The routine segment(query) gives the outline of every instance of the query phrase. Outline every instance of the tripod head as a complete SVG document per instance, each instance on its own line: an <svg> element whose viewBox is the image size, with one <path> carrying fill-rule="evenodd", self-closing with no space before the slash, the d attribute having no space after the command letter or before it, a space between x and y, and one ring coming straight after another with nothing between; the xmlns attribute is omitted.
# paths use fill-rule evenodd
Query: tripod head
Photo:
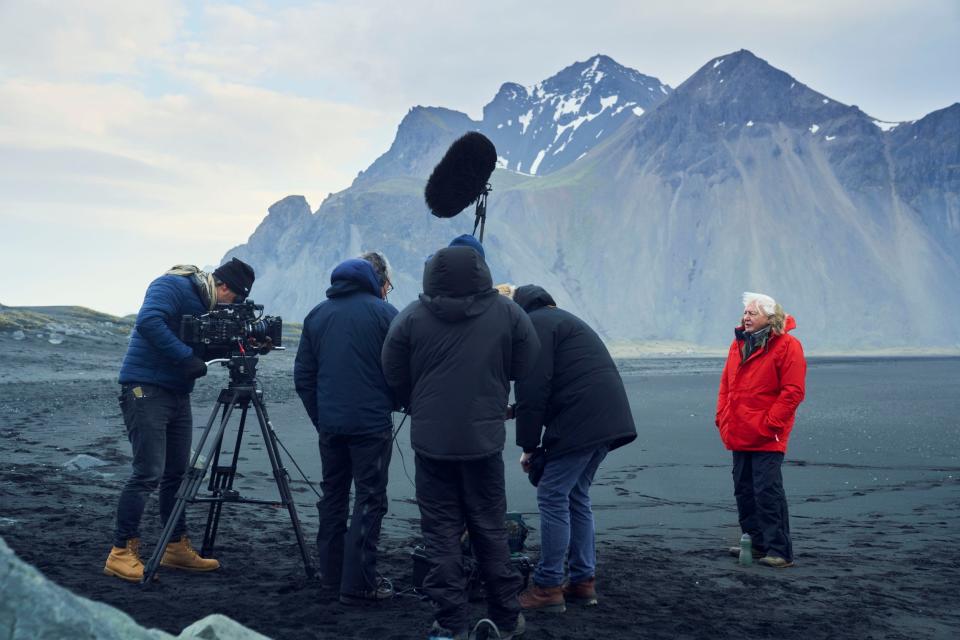
<svg viewBox="0 0 960 640"><path fill-rule="evenodd" d="M211 360L206 363L208 368L214 364L218 363L228 368L229 372L230 382L229 387L254 385L256 382L256 368L259 360L258 355L255 354L245 355L231 355L225 358L218 358Z"/></svg>

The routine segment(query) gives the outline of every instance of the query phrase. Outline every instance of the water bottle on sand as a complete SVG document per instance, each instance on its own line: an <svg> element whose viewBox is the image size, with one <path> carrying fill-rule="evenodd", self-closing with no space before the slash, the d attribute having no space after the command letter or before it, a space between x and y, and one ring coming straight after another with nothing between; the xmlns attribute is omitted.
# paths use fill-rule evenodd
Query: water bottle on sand
<svg viewBox="0 0 960 640"><path fill-rule="evenodd" d="M749 566L753 564L752 543L750 535L745 533L741 536L740 543L739 564L742 566Z"/></svg>

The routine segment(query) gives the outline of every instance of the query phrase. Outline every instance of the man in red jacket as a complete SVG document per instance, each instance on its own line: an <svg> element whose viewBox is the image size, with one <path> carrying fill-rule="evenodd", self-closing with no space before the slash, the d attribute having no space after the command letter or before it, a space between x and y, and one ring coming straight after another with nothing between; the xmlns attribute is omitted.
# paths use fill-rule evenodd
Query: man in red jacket
<svg viewBox="0 0 960 640"><path fill-rule="evenodd" d="M794 318L785 314L782 307L769 296L745 291L743 295L744 310L741 326L736 329L720 383L715 423L725 447L733 452L733 479L741 530L751 536L754 553L760 556L759 564L779 568L793 567L793 553L789 530L788 508L782 482L781 467L797 408L805 394L806 363L800 341L787 333L797 326ZM739 553L739 547L730 550Z"/></svg>

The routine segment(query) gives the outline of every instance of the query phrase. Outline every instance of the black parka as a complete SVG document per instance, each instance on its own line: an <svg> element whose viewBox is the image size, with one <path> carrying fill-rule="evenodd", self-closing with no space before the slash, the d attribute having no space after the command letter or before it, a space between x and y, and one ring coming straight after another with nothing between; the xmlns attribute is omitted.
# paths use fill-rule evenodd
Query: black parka
<svg viewBox="0 0 960 640"><path fill-rule="evenodd" d="M549 457L607 444L611 450L629 443L638 436L621 377L609 353L597 334L583 321L569 312L557 308L551 296L539 286L527 285L517 288L513 300L528 313L541 342L541 350L533 371L515 385L517 444L527 452L533 451L541 442L541 429L545 426L542 443Z"/></svg>
<svg viewBox="0 0 960 640"><path fill-rule="evenodd" d="M482 257L470 247L451 247L439 250L426 264L423 277L423 293L400 313L391 325L382 352L383 371L388 383L396 390L411 414L411 445L418 454L431 458L447 460L466 460L483 458L501 452L505 441L504 419L508 401L510 381L522 377L531 369L539 349L539 342L529 318L519 307L493 289L490 272Z"/></svg>

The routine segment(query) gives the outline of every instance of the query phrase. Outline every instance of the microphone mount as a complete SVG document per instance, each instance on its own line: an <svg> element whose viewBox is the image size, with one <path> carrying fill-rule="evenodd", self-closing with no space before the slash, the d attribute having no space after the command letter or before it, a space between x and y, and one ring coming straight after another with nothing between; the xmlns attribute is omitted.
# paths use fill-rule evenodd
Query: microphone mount
<svg viewBox="0 0 960 640"><path fill-rule="evenodd" d="M472 234L475 236L479 225L479 240L482 244L486 218L486 212L487 196L492 190L491 184L487 183L483 191L481 192L476 201L475 218L475 222Z"/></svg>

